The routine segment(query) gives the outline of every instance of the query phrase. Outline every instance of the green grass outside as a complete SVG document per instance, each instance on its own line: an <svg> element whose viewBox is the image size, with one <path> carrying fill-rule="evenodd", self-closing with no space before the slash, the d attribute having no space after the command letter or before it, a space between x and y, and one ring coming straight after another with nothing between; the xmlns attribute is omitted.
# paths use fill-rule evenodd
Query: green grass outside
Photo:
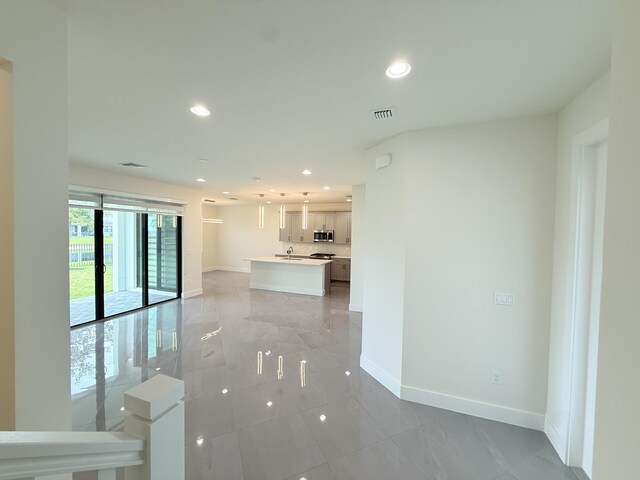
<svg viewBox="0 0 640 480"><path fill-rule="evenodd" d="M81 244L94 244L94 237L90 236L84 237L78 237L73 236L69 237L69 243L70 245ZM108 244L112 243L112 237L105 237L104 240L104 244Z"/></svg>
<svg viewBox="0 0 640 480"><path fill-rule="evenodd" d="M69 273L70 287L70 300L80 298L95 296L95 291L94 266L83 266L81 267L70 267ZM105 293L108 293L112 291L113 283L113 266L107 266L104 277L105 289ZM83 237L87 239L92 237Z"/></svg>

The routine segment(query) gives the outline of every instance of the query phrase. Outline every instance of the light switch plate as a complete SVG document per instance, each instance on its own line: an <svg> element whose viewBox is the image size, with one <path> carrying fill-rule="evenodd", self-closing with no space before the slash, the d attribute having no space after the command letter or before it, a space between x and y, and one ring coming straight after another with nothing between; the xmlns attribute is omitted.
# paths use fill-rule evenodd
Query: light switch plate
<svg viewBox="0 0 640 480"><path fill-rule="evenodd" d="M494 292L494 304L498 305L515 306L516 302L516 298L515 294L511 293Z"/></svg>

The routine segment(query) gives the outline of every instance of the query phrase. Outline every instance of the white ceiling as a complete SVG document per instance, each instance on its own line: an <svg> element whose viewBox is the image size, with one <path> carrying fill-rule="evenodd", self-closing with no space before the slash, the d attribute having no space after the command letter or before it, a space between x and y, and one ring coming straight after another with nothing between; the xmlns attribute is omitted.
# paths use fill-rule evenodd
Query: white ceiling
<svg viewBox="0 0 640 480"><path fill-rule="evenodd" d="M343 201L353 185L364 181L360 153L384 139L407 130L558 111L580 91L608 69L610 57L610 0L206 0L51 0L69 12L69 129L71 162L203 189L203 195L225 204L221 192L227 190L242 203L257 202L259 192L280 201L270 188L289 194L285 198L299 203L302 191L308 191L312 202ZM414 67L409 77L392 81L383 75L387 63L398 57L405 57ZM393 106L397 118L375 122L369 112L373 109ZM209 106L212 116L199 119L188 111L195 102ZM131 170L118 165L130 161L149 165L145 170ZM300 174L306 167L315 173L308 178ZM195 183L196 177L205 177L206 184ZM323 184L332 186L328 193L321 190Z"/></svg>

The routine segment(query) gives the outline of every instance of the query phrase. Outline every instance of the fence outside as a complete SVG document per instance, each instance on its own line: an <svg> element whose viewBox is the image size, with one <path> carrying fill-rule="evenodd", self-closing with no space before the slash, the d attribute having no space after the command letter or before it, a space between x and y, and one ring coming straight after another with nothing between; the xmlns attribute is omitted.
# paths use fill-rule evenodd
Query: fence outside
<svg viewBox="0 0 640 480"><path fill-rule="evenodd" d="M95 246L92 244L69 244L69 267L75 267L90 266L94 265L95 259ZM112 264L113 254L113 244L104 244L104 261L106 265Z"/></svg>

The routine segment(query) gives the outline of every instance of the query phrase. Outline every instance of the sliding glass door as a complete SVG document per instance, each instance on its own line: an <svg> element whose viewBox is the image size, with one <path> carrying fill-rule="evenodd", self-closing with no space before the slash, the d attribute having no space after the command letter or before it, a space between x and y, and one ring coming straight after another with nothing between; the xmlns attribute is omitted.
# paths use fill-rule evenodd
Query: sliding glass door
<svg viewBox="0 0 640 480"><path fill-rule="evenodd" d="M91 321L96 319L95 249L95 233L94 210L90 208L69 208L69 270L70 304L70 320L72 326Z"/></svg>
<svg viewBox="0 0 640 480"><path fill-rule="evenodd" d="M146 202L111 198L107 209L102 195L92 201L91 207L83 207L89 194L84 194L79 202L70 200L69 217L69 246L70 324L74 326L120 314L165 301L177 298L181 295L181 217L176 214L154 213L148 206L145 210Z"/></svg>
<svg viewBox="0 0 640 480"><path fill-rule="evenodd" d="M148 271L149 303L152 304L176 297L179 289L179 278L178 271L180 243L179 232L179 226L180 218L176 216L162 215L148 215Z"/></svg>
<svg viewBox="0 0 640 480"><path fill-rule="evenodd" d="M142 278L142 260L144 253L141 246L139 227L142 214L116 211L104 211L103 217L104 275L104 316L108 317L145 306Z"/></svg>

